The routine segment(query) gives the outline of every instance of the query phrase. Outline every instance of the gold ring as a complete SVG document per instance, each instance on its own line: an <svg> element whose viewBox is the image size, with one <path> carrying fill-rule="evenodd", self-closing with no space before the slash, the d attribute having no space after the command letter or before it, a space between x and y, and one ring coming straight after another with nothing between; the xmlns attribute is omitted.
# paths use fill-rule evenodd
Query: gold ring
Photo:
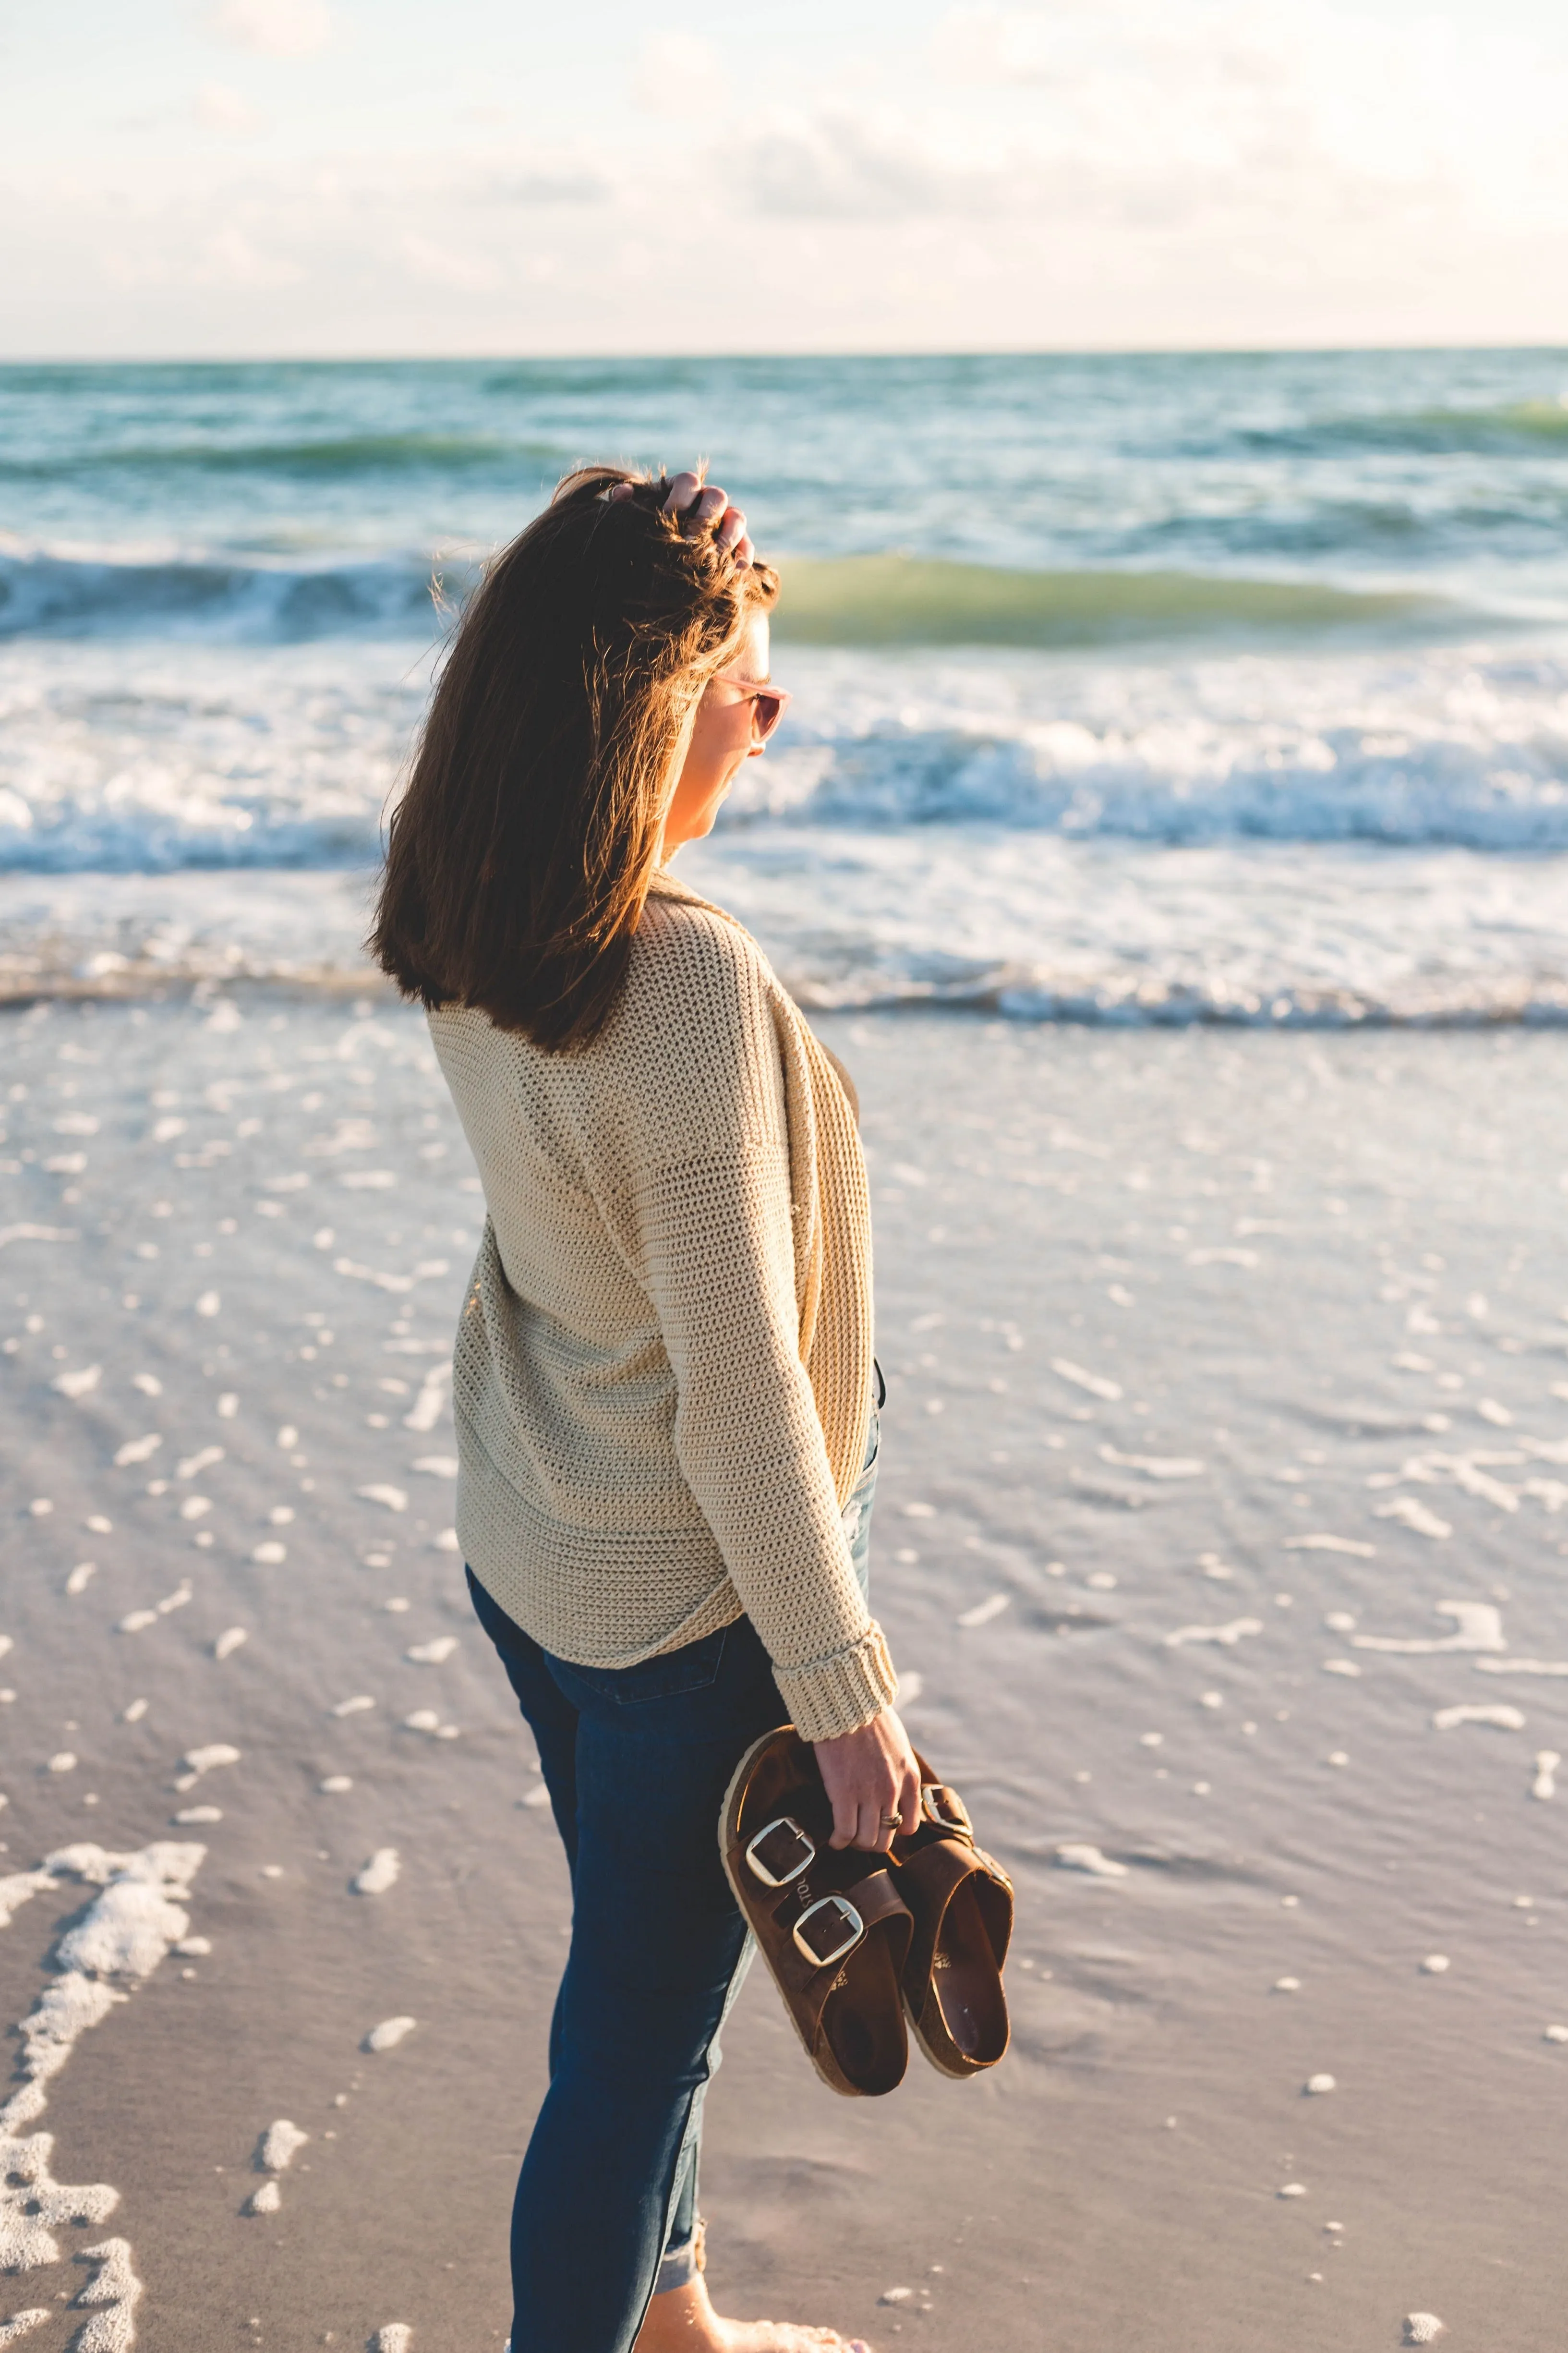
<svg viewBox="0 0 1568 2353"><path fill-rule="evenodd" d="M883 1827L892 1829L898 1829L901 1823L901 1814L889 1814L885 1812L880 1815L880 1820Z"/></svg>

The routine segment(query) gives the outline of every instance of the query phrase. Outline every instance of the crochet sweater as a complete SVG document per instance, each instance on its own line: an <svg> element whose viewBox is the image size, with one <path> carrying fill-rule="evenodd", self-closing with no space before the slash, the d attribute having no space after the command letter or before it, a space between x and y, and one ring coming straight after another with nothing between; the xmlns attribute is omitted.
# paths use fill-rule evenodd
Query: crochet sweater
<svg viewBox="0 0 1568 2353"><path fill-rule="evenodd" d="M635 934L624 990L605 1028L587 1049L552 1055L475 1010L447 1005L429 1016L434 1044L482 1179L489 1214L457 1339L458 1533L466 1560L499 1605L547 1651L578 1665L621 1668L690 1642L747 1613L769 1652L785 1710L805 1738L831 1738L866 1723L893 1698L897 1678L857 1585L841 1513L861 1469L869 1416L872 1363L868 1192L852 1108L834 1066L745 931L660 872Z"/></svg>

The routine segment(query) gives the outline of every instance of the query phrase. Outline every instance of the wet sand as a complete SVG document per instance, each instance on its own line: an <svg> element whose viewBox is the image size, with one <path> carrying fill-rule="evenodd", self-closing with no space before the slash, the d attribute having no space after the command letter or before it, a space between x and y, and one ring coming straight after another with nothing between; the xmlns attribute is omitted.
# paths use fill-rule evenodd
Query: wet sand
<svg viewBox="0 0 1568 2353"><path fill-rule="evenodd" d="M906 1678L920 1746L966 1791L984 1839L1016 1875L1015 2051L969 2086L928 2070L880 2104L836 2101L805 2068L771 1987L753 1976L708 2111L710 2280L725 2307L832 2321L885 2348L1120 2353L1392 2347L1431 2313L1458 2353L1559 2340L1568 2023L1568 1040L1489 1035L1119 1034L983 1024L933 1014L822 1019L859 1081L878 1205L879 1346L889 1383L873 1596ZM542 2082L544 2031L567 1918L563 1872L530 1746L445 1542L453 1439L440 1371L478 1231L480 1200L417 1017L274 993L202 1003L43 1005L1 1020L0 1337L6 1386L1 1871L88 1843L158 1858L120 1972L77 1968L129 1998L5 2088L36 2172L45 2133L52 2179L102 2189L0 2287L37 2353L58 2353L98 2315L101 2348L361 2346L392 2324L416 2353L500 2348L511 2179ZM71 1976L58 1939L82 1916L113 1929L89 1852L60 1862L0 1932L0 2013L8 2023ZM364 2038L389 2020L416 2022L379 2052ZM31 2191L13 2182L6 2219L20 2229Z"/></svg>

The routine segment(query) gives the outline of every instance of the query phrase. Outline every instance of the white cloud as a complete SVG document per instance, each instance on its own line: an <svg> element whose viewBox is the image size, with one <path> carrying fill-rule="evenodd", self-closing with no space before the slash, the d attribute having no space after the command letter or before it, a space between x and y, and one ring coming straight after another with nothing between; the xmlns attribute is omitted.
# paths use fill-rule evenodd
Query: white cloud
<svg viewBox="0 0 1568 2353"><path fill-rule="evenodd" d="M932 36L931 65L984 109L983 91L1006 90L1005 119L1039 155L1075 161L1132 185L1195 174L1215 186L1229 179L1237 207L1274 202L1289 187L1310 209L1330 209L1384 187L1456 196L1498 218L1548 213L1568 220L1568 51L1437 15L1394 24L1314 0L1238 8L1226 0L1180 8L1137 0L1063 0L1050 9L964 7L944 18Z"/></svg>
<svg viewBox="0 0 1568 2353"><path fill-rule="evenodd" d="M223 0L208 17L211 30L232 47L280 58L316 54L329 43L333 28L331 14L323 0Z"/></svg>
<svg viewBox="0 0 1568 2353"><path fill-rule="evenodd" d="M444 287L468 292L487 292L499 285L501 272L481 255L469 251L457 251L418 234L409 233L403 237L401 250L407 267L416 278Z"/></svg>
<svg viewBox="0 0 1568 2353"><path fill-rule="evenodd" d="M277 289L298 282L303 272L295 262L267 254L240 227L231 227L212 232L202 240L192 274L197 283L237 290Z"/></svg>
<svg viewBox="0 0 1568 2353"><path fill-rule="evenodd" d="M724 73L717 53L709 43L692 35L674 31L655 32L645 40L633 68L631 87L634 103L644 111L691 120L723 93Z"/></svg>
<svg viewBox="0 0 1568 2353"><path fill-rule="evenodd" d="M1017 176L1005 165L957 156L914 123L886 118L874 121L846 108L810 116L781 117L754 134L749 144L742 185L756 210L787 216L871 220L948 214L985 214L1016 208L1024 192Z"/></svg>
<svg viewBox="0 0 1568 2353"><path fill-rule="evenodd" d="M595 162L563 162L499 167L479 194L483 199L534 207L596 206L610 200L616 186L607 170Z"/></svg>
<svg viewBox="0 0 1568 2353"><path fill-rule="evenodd" d="M724 109L703 111L691 92L719 60L681 36L654 36L637 69L667 119L638 118L616 69L591 120L560 122L550 142L462 132L397 152L361 137L286 160L225 142L160 142L130 165L81 153L40 172L28 192L33 228L0 321L0 350L428 351L1037 347L1568 340L1568 32L1530 53L1477 20L1358 21L1322 0L1258 0L1246 16L1227 0L1062 0L1049 10L1005 6L950 16L922 69L856 85L845 79L752 115L739 142ZM700 304L669 303L668 255L700 249L715 284ZM246 126L227 86L204 119L234 140Z"/></svg>
<svg viewBox="0 0 1568 2353"><path fill-rule="evenodd" d="M199 89L192 104L193 118L201 129L236 137L252 136L262 128L262 119L237 91L226 85L207 82Z"/></svg>

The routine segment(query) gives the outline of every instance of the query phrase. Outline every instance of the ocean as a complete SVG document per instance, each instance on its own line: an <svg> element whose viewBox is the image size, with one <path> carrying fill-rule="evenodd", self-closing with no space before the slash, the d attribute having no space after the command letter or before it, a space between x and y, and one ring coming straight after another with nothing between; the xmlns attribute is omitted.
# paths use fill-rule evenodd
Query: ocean
<svg viewBox="0 0 1568 2353"><path fill-rule="evenodd" d="M573 462L604 455L679 467L702 452L784 575L773 668L796 696L784 729L680 871L749 923L807 1002L839 1008L937 999L1024 1019L1321 1025L1568 1020L1568 353L1545 350L1310 354L49 366L0 368L0 986L110 994L247 976L349 989L363 984L363 913L383 827L450 622L484 554L521 526Z"/></svg>

